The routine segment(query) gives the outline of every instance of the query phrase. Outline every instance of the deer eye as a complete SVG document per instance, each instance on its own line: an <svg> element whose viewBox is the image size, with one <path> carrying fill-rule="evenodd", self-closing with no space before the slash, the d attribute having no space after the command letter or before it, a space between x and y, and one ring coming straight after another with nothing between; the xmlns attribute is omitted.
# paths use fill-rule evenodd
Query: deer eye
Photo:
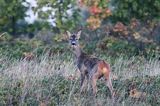
<svg viewBox="0 0 160 106"><path fill-rule="evenodd" d="M74 40L74 38L70 38L69 40Z"/></svg>

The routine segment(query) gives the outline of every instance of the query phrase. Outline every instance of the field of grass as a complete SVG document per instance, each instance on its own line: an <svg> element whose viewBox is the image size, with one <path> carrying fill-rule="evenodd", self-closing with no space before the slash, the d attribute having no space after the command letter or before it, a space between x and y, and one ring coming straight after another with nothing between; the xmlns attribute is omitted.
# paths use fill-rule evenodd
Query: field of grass
<svg viewBox="0 0 160 106"><path fill-rule="evenodd" d="M91 89L89 88L82 94L80 94L80 89L79 73L77 69L74 64L74 61L72 57L67 61L63 59L64 54L60 54L52 57L45 55L39 57L35 57L34 59L29 61L24 59L14 60L7 57L1 56L0 59L0 106L15 106L19 105L24 106L60 106L64 105L71 106L91 106L95 105L106 106L111 106L111 97L108 88L105 86L103 78L98 81L98 93L95 99L91 94ZM137 57L125 58L121 56L114 60L115 61L111 60L111 57L108 57L106 61L111 64L112 72L112 79L114 88L116 92L115 101L117 106L156 106L160 105L160 61L156 59L145 60L147 59Z"/></svg>

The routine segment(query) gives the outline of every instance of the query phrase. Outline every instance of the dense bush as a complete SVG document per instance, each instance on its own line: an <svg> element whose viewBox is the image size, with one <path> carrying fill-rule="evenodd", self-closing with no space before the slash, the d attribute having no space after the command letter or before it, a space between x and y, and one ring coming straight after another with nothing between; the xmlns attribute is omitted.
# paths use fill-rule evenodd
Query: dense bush
<svg viewBox="0 0 160 106"><path fill-rule="evenodd" d="M105 53L105 52L110 55L115 56L124 55L128 57L129 55L129 57L132 56L144 56L145 58L156 57L158 58L159 56L160 51L158 50L160 49L157 45L153 44L145 44L143 47L143 49L139 48L140 45L135 44L135 43L120 39L119 39L112 37L108 37L106 38L102 41L99 42L97 46L97 48L101 49L98 51L101 52Z"/></svg>
<svg viewBox="0 0 160 106"><path fill-rule="evenodd" d="M141 41L134 40L134 36L132 41L131 41L126 38L131 36L126 36L120 35L116 36L117 32L116 33L114 32L115 33L114 36L105 36L105 34L100 34L99 38L103 39L101 40L95 40L97 39L96 35L92 34L93 38L87 38L86 36L82 36L84 39L85 40L81 39L80 44L81 42L81 46L83 46L84 51L90 54L94 53L96 55L100 54L105 56L106 55L114 56L115 57L119 55L124 55L128 57L133 56L143 56L147 58L154 57L159 55L159 49L160 49L156 43L149 43ZM53 55L59 53L61 54L65 52L67 54L70 53L70 47L68 46L68 42L63 40L67 40L66 39L60 38L59 35L56 35L52 36L53 33L47 33L50 35L43 35L43 33L39 33L35 38L31 39L23 39L25 38L14 39L9 35L5 35L0 38L0 54L14 58L21 58L25 56L31 54L29 55L33 54L36 56L42 55L42 54L47 52L50 54L48 55ZM66 56L66 58L68 58L67 55ZM87 40L88 42L85 41Z"/></svg>
<svg viewBox="0 0 160 106"><path fill-rule="evenodd" d="M113 0L112 2L113 8L114 6L113 13L113 19L116 19L113 21L121 21L125 23L129 22L131 20L129 19L135 18L139 19L143 21L151 20L153 19L160 18L160 1L158 0Z"/></svg>

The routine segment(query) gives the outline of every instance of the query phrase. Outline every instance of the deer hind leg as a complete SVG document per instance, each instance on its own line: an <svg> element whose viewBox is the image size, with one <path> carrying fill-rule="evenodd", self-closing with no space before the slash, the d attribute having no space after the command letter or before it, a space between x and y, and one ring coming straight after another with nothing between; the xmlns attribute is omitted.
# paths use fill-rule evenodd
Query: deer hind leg
<svg viewBox="0 0 160 106"><path fill-rule="evenodd" d="M112 99L114 95L113 92L114 94L112 83L110 77L107 81L107 85L111 93Z"/></svg>
<svg viewBox="0 0 160 106"><path fill-rule="evenodd" d="M114 94L115 96L114 91L112 84L112 82L109 74L107 77L105 76L106 81L106 85L107 85L110 91L113 102L114 104Z"/></svg>

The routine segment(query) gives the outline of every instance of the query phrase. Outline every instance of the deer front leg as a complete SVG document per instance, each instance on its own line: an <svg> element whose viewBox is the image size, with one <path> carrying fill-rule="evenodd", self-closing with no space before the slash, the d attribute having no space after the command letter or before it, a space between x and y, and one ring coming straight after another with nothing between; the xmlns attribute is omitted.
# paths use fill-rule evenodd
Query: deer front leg
<svg viewBox="0 0 160 106"><path fill-rule="evenodd" d="M84 80L85 82L85 76L82 72L80 77L81 77L80 87L81 85L80 92L81 93L82 93L85 85Z"/></svg>
<svg viewBox="0 0 160 106"><path fill-rule="evenodd" d="M96 86L97 79L94 75L91 79L91 83L93 91L93 95L96 96L97 92L97 84Z"/></svg>

